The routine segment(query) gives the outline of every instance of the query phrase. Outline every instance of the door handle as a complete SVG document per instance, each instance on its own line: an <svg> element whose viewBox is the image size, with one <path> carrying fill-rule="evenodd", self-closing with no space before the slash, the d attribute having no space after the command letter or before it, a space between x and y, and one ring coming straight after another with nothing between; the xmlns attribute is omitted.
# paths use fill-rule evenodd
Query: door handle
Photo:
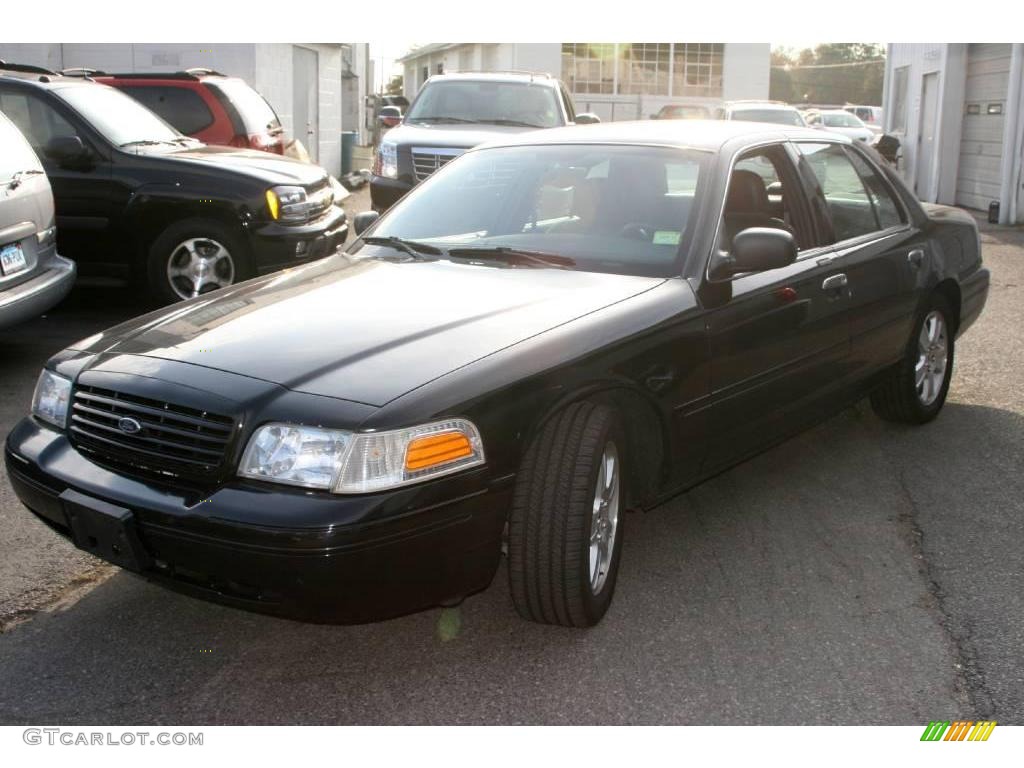
<svg viewBox="0 0 1024 768"><path fill-rule="evenodd" d="M847 275L842 273L833 275L825 279L822 284L822 289L827 292L839 292L848 285L848 280Z"/></svg>
<svg viewBox="0 0 1024 768"><path fill-rule="evenodd" d="M920 268L924 260L924 253L923 249L913 249L907 255L908 261L913 268Z"/></svg>

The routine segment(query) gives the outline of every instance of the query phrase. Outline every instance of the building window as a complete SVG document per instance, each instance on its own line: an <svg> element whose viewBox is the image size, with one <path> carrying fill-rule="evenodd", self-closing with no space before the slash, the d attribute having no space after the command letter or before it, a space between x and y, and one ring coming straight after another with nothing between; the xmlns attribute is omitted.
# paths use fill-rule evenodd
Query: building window
<svg viewBox="0 0 1024 768"><path fill-rule="evenodd" d="M909 66L894 69L892 85L893 92L892 103L892 118L891 131L905 134L907 125L907 98L908 90Z"/></svg>
<svg viewBox="0 0 1024 768"><path fill-rule="evenodd" d="M676 43L674 47L672 96L689 96L718 97L722 95L724 44L718 43Z"/></svg>
<svg viewBox="0 0 1024 768"><path fill-rule="evenodd" d="M672 45L668 43L634 43L621 45L619 49L620 58L619 93L665 95L669 95L669 76Z"/></svg>
<svg viewBox="0 0 1024 768"><path fill-rule="evenodd" d="M562 78L568 85L570 90L575 93L587 93L610 94L614 92L615 44L575 43L562 43Z"/></svg>

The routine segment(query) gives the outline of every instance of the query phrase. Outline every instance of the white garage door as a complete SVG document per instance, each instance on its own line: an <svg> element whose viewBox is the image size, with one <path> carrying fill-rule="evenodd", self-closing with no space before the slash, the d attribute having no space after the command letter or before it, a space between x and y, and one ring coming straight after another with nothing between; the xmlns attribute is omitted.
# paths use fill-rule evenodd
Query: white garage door
<svg viewBox="0 0 1024 768"><path fill-rule="evenodd" d="M971 44L968 49L968 62L963 129L961 141L956 194L957 204L976 209L987 209L989 203L999 199L1004 116L1008 89L1011 52L1011 44Z"/></svg>

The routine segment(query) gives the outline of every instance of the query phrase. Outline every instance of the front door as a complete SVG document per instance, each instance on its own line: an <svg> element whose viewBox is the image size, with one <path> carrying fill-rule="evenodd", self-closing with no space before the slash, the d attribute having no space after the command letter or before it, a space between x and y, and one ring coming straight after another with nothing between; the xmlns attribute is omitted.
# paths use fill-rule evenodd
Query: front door
<svg viewBox="0 0 1024 768"><path fill-rule="evenodd" d="M302 142L313 162L318 162L319 155L318 62L318 55L316 51L299 46L293 46L293 135Z"/></svg>
<svg viewBox="0 0 1024 768"><path fill-rule="evenodd" d="M922 82L921 112L918 136L918 148L916 160L915 191L919 199L935 201L936 197L932 192L932 188L936 158L935 144L938 121L937 103L938 99L938 73L934 72L924 75Z"/></svg>
<svg viewBox="0 0 1024 768"><path fill-rule="evenodd" d="M748 152L734 166L719 231L719 248L727 251L733 234L751 226L787 229L797 238L798 260L784 268L738 276L725 283L705 283L700 292L708 309L707 327L711 365L711 393L707 403L708 451L702 474L712 473L761 449L807 423L814 404L838 387L845 377L849 350L847 315L849 300L845 277L834 265L835 255L819 241L800 182L783 144ZM752 173L759 177L765 188L759 188Z"/></svg>

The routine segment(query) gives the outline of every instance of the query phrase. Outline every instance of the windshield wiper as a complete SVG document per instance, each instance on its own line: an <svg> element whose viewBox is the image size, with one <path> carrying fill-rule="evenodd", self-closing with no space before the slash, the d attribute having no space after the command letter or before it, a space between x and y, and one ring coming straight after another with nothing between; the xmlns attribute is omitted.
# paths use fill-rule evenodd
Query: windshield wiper
<svg viewBox="0 0 1024 768"><path fill-rule="evenodd" d="M122 148L132 146L150 146L162 144L173 144L173 142L165 140L158 140L142 139L122 143L118 146Z"/></svg>
<svg viewBox="0 0 1024 768"><path fill-rule="evenodd" d="M431 116L429 117L420 117L408 119L407 122L439 122L454 123L478 123L478 120L444 116Z"/></svg>
<svg viewBox="0 0 1024 768"><path fill-rule="evenodd" d="M13 190L22 184L22 177L29 175L42 174L45 172L38 169L29 169L15 172L9 181L9 189Z"/></svg>
<svg viewBox="0 0 1024 768"><path fill-rule="evenodd" d="M484 123L505 126L512 126L534 128L546 128L547 126L511 119L490 119L478 121Z"/></svg>
<svg viewBox="0 0 1024 768"><path fill-rule="evenodd" d="M421 243L394 236L370 236L362 238L366 244L388 246L396 250L402 251L416 259L422 259L424 255L442 255L441 249L425 243Z"/></svg>
<svg viewBox="0 0 1024 768"><path fill-rule="evenodd" d="M504 260L510 263L518 262L541 266L549 266L561 268L569 268L575 266L576 262L572 258L551 253L511 247L468 247L466 248L453 248L448 251L447 256L455 258L478 259L496 258Z"/></svg>

